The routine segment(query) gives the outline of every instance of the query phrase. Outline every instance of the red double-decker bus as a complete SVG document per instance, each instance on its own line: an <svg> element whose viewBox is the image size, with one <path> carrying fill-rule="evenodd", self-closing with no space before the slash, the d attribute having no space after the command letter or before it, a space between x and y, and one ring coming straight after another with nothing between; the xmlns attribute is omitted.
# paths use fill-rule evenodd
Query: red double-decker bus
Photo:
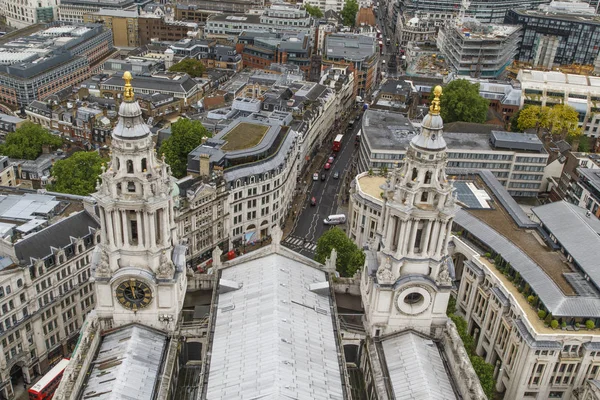
<svg viewBox="0 0 600 400"><path fill-rule="evenodd" d="M343 136L344 135L338 134L334 140L332 150L337 152L338 151L339 151L341 147L341 143Z"/></svg>
<svg viewBox="0 0 600 400"><path fill-rule="evenodd" d="M45 375L33 386L28 391L30 400L48 400L52 399L57 388L62 378L65 369L69 363L69 359L64 359L59 362Z"/></svg>

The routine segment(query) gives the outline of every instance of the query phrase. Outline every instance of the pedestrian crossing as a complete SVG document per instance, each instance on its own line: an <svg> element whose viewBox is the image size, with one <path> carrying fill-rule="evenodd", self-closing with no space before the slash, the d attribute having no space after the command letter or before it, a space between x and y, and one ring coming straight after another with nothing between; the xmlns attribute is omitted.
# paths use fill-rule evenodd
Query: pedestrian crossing
<svg viewBox="0 0 600 400"><path fill-rule="evenodd" d="M293 236L288 236L284 241L284 243L297 248L301 248L311 252L315 252L317 247L317 245L316 244L309 241L305 241L301 238Z"/></svg>

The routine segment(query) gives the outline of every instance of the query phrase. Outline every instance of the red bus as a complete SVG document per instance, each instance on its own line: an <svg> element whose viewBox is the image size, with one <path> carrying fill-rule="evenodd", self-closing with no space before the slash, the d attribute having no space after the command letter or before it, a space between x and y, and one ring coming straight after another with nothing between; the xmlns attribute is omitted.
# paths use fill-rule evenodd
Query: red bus
<svg viewBox="0 0 600 400"><path fill-rule="evenodd" d="M33 386L28 390L29 396L29 400L49 400L53 398L55 390L57 389L63 375L63 373L69 362L69 359L64 359L59 362L45 375Z"/></svg>
<svg viewBox="0 0 600 400"><path fill-rule="evenodd" d="M341 143L343 136L344 135L340 134L339 135L338 134L334 140L332 150L337 152L338 151L339 151L341 147Z"/></svg>

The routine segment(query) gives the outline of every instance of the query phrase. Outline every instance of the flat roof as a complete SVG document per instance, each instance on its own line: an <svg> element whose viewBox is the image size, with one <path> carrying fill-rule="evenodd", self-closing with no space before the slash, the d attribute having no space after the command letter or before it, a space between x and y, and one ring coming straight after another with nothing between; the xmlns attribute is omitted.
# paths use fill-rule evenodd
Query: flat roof
<svg viewBox="0 0 600 400"><path fill-rule="evenodd" d="M418 134L418 130L413 125L408 118L399 113L382 110L367 109L364 114L362 120L362 136L367 142L371 150L382 150L405 151L413 137Z"/></svg>
<svg viewBox="0 0 600 400"><path fill-rule="evenodd" d="M376 53L376 38L363 35L353 34L330 34L325 37L325 52L324 57L329 58L333 58L344 59L350 61L362 61L367 59Z"/></svg>
<svg viewBox="0 0 600 400"><path fill-rule="evenodd" d="M399 400L427 399L432 400L449 400L456 399L449 374L444 365L438 346L432 340L411 332L406 332L402 334L382 341L382 346L390 381L393 391L394 399Z"/></svg>
<svg viewBox="0 0 600 400"><path fill-rule="evenodd" d="M255 399L343 399L344 391L342 385L343 380L338 357L338 347L326 274L321 270L279 254L271 254L252 260L222 269L220 280L221 289L226 286L228 291L221 290L218 299L206 395L207 400L240 398ZM325 292L314 288L326 288Z"/></svg>
<svg viewBox="0 0 600 400"><path fill-rule="evenodd" d="M270 128L268 125L245 122L240 122L230 130L221 138L226 143L221 146L222 151L232 151L243 150L255 147L257 145L261 142Z"/></svg>
<svg viewBox="0 0 600 400"><path fill-rule="evenodd" d="M103 337L97 353L92 363L88 378L82 387L80 399L86 399L92 397L99 400L124 399L154 399L157 383L161 376L161 369L164 351L168 340L166 335L148 328L137 325L132 325L107 334Z"/></svg>
<svg viewBox="0 0 600 400"><path fill-rule="evenodd" d="M557 240L564 249L573 257L574 261L593 282L600 289L600 270L599 266L600 254L600 220L594 215L585 209L564 201L560 201L533 208L532 211Z"/></svg>

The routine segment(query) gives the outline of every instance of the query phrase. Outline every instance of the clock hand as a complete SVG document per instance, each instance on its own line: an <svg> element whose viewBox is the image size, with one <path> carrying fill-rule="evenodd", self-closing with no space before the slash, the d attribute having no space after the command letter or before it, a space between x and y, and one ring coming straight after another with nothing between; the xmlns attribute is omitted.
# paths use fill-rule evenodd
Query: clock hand
<svg viewBox="0 0 600 400"><path fill-rule="evenodd" d="M136 293L136 289L132 282L130 282L130 286L132 293L132 297L135 299L137 299Z"/></svg>

